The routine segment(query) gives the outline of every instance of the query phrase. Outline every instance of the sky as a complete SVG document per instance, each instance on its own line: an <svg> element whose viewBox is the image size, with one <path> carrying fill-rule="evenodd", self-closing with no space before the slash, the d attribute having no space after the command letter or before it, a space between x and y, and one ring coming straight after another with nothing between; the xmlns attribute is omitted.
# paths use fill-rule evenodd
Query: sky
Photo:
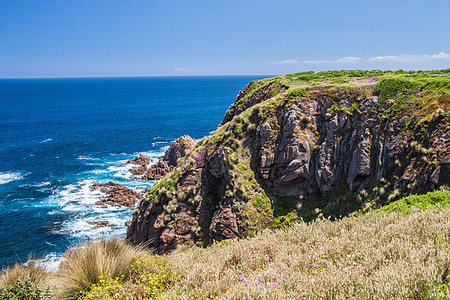
<svg viewBox="0 0 450 300"><path fill-rule="evenodd" d="M450 68L450 0L444 0L380 0L376 1L348 0L178 0L50 0L0 0L0 78L111 76L221 75L278 75L311 70L315 71L338 69L391 69L420 70Z"/></svg>

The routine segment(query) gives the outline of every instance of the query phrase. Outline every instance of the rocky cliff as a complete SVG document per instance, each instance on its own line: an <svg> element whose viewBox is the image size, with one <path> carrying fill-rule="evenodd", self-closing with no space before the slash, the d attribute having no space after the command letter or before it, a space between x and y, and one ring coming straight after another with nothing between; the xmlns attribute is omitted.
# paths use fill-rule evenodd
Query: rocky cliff
<svg viewBox="0 0 450 300"><path fill-rule="evenodd" d="M335 219L357 210L364 210L383 205L407 194L423 193L438 188L448 188L450 167L450 79L449 70L429 72L337 71L299 73L252 82L241 91L220 125L212 135L204 138L184 157L178 160L176 167L151 189L146 199L140 202L127 233L127 239L135 244L145 243L160 252L171 250L179 244L208 244L225 239L249 236L262 228L273 228L289 225L297 219L311 220L320 216Z"/></svg>

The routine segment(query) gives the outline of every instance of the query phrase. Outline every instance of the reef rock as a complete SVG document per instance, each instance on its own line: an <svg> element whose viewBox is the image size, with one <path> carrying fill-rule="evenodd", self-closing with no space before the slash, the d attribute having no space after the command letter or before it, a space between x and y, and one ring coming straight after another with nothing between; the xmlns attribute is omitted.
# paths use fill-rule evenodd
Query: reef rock
<svg viewBox="0 0 450 300"><path fill-rule="evenodd" d="M131 207L136 203L136 199L142 199L142 195L134 191L119 184L111 181L107 183L95 183L89 187L92 191L96 190L100 190L101 192L106 194L106 196L99 198L101 199L94 204L105 207L106 205L117 206L126 206Z"/></svg>
<svg viewBox="0 0 450 300"><path fill-rule="evenodd" d="M144 156L143 154L139 154L138 156L131 160L129 160L128 159L127 164L133 164L138 165L145 166L149 164L151 160L150 157Z"/></svg>

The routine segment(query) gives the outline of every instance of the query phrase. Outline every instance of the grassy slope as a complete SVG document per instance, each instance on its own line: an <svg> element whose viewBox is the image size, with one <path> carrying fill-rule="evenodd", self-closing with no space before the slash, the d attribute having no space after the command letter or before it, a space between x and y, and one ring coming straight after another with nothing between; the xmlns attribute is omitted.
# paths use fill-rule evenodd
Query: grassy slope
<svg viewBox="0 0 450 300"><path fill-rule="evenodd" d="M355 217L350 217L334 222L323 219L310 223L298 222L294 226L276 230L266 230L249 239L223 241L206 248L183 247L165 256L144 255L140 252L140 257L130 258L131 249L125 251L124 257L118 249L124 248L116 240L108 244L99 242L95 257L86 256L85 248L72 249L70 257L77 257L72 266L79 269L80 261L93 261L101 271L103 260L109 267L117 259L118 263L128 262L122 273L128 275L110 276L106 273L99 279L92 279L96 285L80 285L80 289L89 291L83 299L324 299L448 299L450 295L450 192L436 191L420 196L410 196L399 200L382 209ZM85 278L82 273L67 272L70 268L70 260L60 272L39 277L39 285L45 279L48 285L53 286L53 295L68 295L75 290L76 277ZM17 277L18 271L3 274L0 286L13 277ZM98 273L93 265L85 269L87 274ZM76 275L66 285L63 279ZM32 265L28 272L36 274ZM21 267L21 273L28 273Z"/></svg>
<svg viewBox="0 0 450 300"><path fill-rule="evenodd" d="M397 204L408 202L412 206L422 207L422 203L430 203L439 198L427 211L421 212L414 209L409 215L401 213L412 209L403 205L391 205L389 214L379 211L356 217L345 218L336 222L321 220L310 223L300 222L291 227L275 231L265 230L251 239L223 241L206 248L181 248L163 258L169 262L170 270L178 275L167 289L160 290L159 297L166 299L345 299L353 298L362 299L448 299L450 295L450 230L449 192L434 192L427 195L399 200ZM131 284L118 285L126 295L130 296ZM434 208L440 202L440 211ZM104 299L99 296L91 299Z"/></svg>

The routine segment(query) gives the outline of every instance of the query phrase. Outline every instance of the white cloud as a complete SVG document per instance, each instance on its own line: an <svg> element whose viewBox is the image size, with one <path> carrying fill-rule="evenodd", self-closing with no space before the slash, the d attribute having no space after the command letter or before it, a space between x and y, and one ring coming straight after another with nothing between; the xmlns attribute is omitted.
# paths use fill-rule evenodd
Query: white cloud
<svg viewBox="0 0 450 300"><path fill-rule="evenodd" d="M178 72L186 74L198 74L213 73L217 73L219 70L216 68L204 69L190 68L178 67L173 68Z"/></svg>
<svg viewBox="0 0 450 300"><path fill-rule="evenodd" d="M368 59L362 59L364 58L350 56L332 60L330 59L306 60L287 59L280 61L276 62L276 64L333 64L353 64L361 62L393 62L402 63L419 62L423 62L440 59L450 59L450 54L443 52L436 54L428 54L418 55L410 54L394 55L380 56L372 57Z"/></svg>
<svg viewBox="0 0 450 300"><path fill-rule="evenodd" d="M441 53L430 55L426 54L420 55L407 54L403 55L397 55L379 56L373 57L368 59L368 61L375 62L420 62L432 60L437 59L450 59L450 54L445 53L443 52L439 52Z"/></svg>
<svg viewBox="0 0 450 300"><path fill-rule="evenodd" d="M312 64L334 63L354 63L362 60L362 58L356 57L345 57L340 59L332 60L304 60L286 59L275 63L278 64L299 64L303 63Z"/></svg>
<svg viewBox="0 0 450 300"><path fill-rule="evenodd" d="M295 64L302 63L302 61L290 59L288 59L281 61L277 62L277 64Z"/></svg>
<svg viewBox="0 0 450 300"><path fill-rule="evenodd" d="M339 59L335 62L351 63L354 63L362 60L362 58L356 57L345 57L343 58Z"/></svg>
<svg viewBox="0 0 450 300"><path fill-rule="evenodd" d="M429 58L434 59L448 59L450 58L450 54L444 53L445 52L441 52L438 54L431 55L431 57Z"/></svg>
<svg viewBox="0 0 450 300"><path fill-rule="evenodd" d="M302 62L305 62L303 63L312 64L324 64L334 62L331 60L306 60Z"/></svg>

